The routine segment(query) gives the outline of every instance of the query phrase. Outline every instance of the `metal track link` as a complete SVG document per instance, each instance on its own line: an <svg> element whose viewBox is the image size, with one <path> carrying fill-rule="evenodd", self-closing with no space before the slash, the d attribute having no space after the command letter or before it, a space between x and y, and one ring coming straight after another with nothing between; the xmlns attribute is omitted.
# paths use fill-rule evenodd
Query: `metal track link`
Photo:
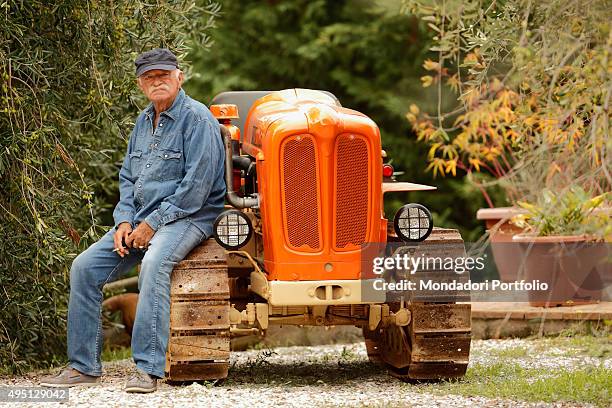
<svg viewBox="0 0 612 408"><path fill-rule="evenodd" d="M192 250L182 262L178 263L174 269L171 279L170 335L166 357L166 376L169 381L175 382L222 379L228 376L230 349L229 315L230 305L229 299L230 295L227 265L224 250L213 240L208 240Z"/></svg>

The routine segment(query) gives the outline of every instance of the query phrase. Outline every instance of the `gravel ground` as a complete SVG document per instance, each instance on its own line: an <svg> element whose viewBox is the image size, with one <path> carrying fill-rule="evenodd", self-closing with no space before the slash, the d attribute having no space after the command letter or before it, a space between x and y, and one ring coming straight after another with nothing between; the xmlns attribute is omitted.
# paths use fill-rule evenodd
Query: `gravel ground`
<svg viewBox="0 0 612 408"><path fill-rule="evenodd" d="M375 406L446 407L567 407L572 405L567 403L549 404L533 404L516 401L452 395L437 395L424 393L422 388L403 383L390 376L383 370L368 363L364 343L308 347L283 347L272 350L257 350L233 353L229 379L218 384L209 383L174 386L161 382L156 393L146 395L128 394L122 391L125 378L132 368L132 360L126 360L104 363L105 375L100 386L87 388L74 388L70 390L70 399L68 404L51 403L8 404L4 406L61 407L68 406L141 407L198 407L202 406L235 407ZM583 356L572 356L572 349L546 346L545 341L521 340L477 340L472 343L471 364L494 364L504 358L503 353L514 353L512 360L527 368L570 368L602 364L607 368L612 368L612 359ZM0 386L35 386L42 372L34 372L21 377L0 378Z"/></svg>
<svg viewBox="0 0 612 408"><path fill-rule="evenodd" d="M581 348L561 347L550 345L551 340L547 339L537 340L511 339L504 340L480 340L472 341L472 352L470 356L470 365L479 364L491 364L491 355L503 355L504 351L511 350L520 350L524 352L513 358L513 362L525 368L532 369L556 369L563 368L571 370L572 368L590 366L601 366L612 371L612 358L600 358L580 353Z"/></svg>

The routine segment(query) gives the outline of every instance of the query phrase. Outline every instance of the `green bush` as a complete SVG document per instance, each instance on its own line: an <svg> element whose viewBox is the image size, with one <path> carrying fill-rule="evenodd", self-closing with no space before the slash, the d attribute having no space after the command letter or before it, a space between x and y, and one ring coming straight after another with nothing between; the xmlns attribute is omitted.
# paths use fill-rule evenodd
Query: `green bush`
<svg viewBox="0 0 612 408"><path fill-rule="evenodd" d="M168 46L184 60L190 43L205 49L209 44L208 35L219 7L215 4L203 1L144 2L66 0L62 1L9 1L1 3L0 51L0 372L13 373L65 360L65 333L69 268L71 260L105 230L103 223L110 223L110 210L116 199L117 171L136 115L145 102L135 89L133 61L138 53L156 46Z"/></svg>

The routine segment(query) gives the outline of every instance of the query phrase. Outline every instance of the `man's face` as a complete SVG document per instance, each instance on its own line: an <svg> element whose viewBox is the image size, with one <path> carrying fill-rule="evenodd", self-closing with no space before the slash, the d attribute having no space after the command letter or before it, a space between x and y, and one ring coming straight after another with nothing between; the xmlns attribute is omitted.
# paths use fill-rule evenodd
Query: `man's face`
<svg viewBox="0 0 612 408"><path fill-rule="evenodd" d="M183 82L184 76L182 72L178 69L173 71L156 69L148 71L141 75L138 79L138 85L148 99L154 103L161 103L173 101L177 94Z"/></svg>

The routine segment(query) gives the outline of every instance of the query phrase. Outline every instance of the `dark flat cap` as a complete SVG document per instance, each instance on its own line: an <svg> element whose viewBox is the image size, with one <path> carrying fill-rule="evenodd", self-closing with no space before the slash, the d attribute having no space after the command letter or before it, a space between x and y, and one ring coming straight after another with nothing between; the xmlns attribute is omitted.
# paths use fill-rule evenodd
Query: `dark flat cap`
<svg viewBox="0 0 612 408"><path fill-rule="evenodd" d="M155 48L139 55L135 60L136 72L137 77L148 71L156 69L167 70L171 70L178 69L178 62L176 56L169 50L165 48Z"/></svg>

